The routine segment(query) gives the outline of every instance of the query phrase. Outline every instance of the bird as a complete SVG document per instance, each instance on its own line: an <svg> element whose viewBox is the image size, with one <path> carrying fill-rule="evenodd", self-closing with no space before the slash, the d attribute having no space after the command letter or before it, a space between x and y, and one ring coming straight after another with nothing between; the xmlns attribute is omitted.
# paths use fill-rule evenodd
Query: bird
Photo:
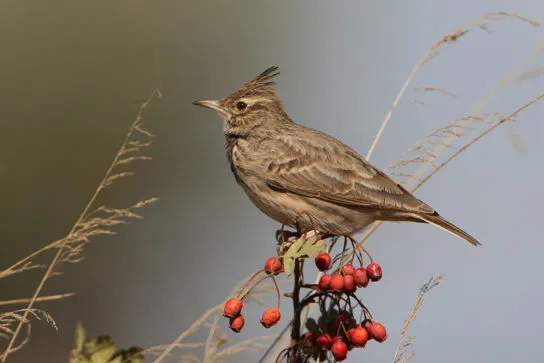
<svg viewBox="0 0 544 363"><path fill-rule="evenodd" d="M419 199L382 171L372 165L352 148L332 136L318 130L295 123L284 109L283 104L275 90L275 79L279 74L278 67L274 66L257 75L227 97L215 100L194 100L193 104L217 111L223 118L223 128L227 158L236 181L259 210L277 222L304 231L316 230L325 235L346 236L364 231L367 227L377 221L414 222L431 224L465 240L475 246L481 245L478 240L441 216L431 207Z"/></svg>

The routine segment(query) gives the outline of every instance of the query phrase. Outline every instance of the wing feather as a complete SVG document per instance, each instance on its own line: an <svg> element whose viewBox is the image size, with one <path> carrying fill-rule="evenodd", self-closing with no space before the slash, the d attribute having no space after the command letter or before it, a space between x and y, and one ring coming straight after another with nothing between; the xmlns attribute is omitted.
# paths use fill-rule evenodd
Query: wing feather
<svg viewBox="0 0 544 363"><path fill-rule="evenodd" d="M270 187L279 190L355 208L369 208L393 211L411 212L427 214L435 213L433 209L415 197L404 188L385 174L374 167L365 160L356 152L336 139L319 131L307 128L303 139L294 135L285 135L280 139L282 152L268 158L266 169L266 181ZM269 150L263 144L263 150Z"/></svg>

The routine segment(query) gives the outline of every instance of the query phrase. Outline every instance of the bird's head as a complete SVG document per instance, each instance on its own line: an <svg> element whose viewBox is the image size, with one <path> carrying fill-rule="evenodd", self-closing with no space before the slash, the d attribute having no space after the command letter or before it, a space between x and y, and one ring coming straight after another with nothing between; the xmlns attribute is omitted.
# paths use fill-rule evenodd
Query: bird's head
<svg viewBox="0 0 544 363"><path fill-rule="evenodd" d="M292 122L283 109L282 103L275 93L273 87L275 83L272 79L279 74L277 67L270 67L262 73L258 75L227 97L217 100L204 100L192 102L193 104L215 110L225 119L224 130L226 134L241 135L241 136L249 134L255 128L261 126L273 126L279 123Z"/></svg>

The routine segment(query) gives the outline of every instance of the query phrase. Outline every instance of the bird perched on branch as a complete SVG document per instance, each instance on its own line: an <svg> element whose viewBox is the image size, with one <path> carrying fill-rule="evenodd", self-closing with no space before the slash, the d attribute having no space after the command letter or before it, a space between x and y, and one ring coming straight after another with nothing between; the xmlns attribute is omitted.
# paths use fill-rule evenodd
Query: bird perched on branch
<svg viewBox="0 0 544 363"><path fill-rule="evenodd" d="M227 157L236 180L254 204L264 213L280 223L298 227L303 231L315 229L325 234L336 235L349 235L361 231L375 221L404 221L429 223L445 230L475 245L481 245L475 238L443 218L432 208L417 198L381 171L370 164L354 150L335 138L317 130L294 123L284 109L282 103L275 92L273 78L279 74L276 67L271 67L248 82L229 96L218 100L195 101L194 104L215 110L223 117Z"/></svg>

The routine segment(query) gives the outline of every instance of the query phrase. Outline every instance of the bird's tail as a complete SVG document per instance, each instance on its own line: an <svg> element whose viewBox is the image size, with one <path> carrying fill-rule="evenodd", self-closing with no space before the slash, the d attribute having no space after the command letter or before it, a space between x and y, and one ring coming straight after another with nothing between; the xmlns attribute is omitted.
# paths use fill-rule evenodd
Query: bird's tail
<svg viewBox="0 0 544 363"><path fill-rule="evenodd" d="M426 222L442 229L448 232L465 240L471 244L475 246L479 246L482 244L469 234L440 216L437 212L434 214L418 214L416 217Z"/></svg>

